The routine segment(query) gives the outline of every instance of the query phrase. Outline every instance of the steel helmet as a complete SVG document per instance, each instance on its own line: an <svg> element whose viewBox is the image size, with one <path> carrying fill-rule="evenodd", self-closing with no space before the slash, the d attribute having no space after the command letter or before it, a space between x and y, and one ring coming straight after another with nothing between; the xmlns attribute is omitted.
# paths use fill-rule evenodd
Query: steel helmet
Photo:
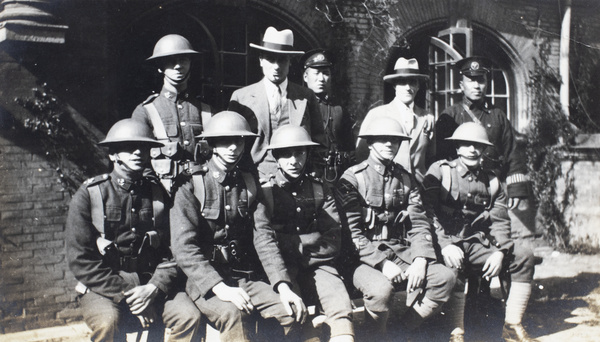
<svg viewBox="0 0 600 342"><path fill-rule="evenodd" d="M288 125L290 124L282 126L275 130L272 136L270 144L267 149L279 149L293 147L303 147L318 146L318 143L313 142L308 132L303 127L294 125Z"/></svg>
<svg viewBox="0 0 600 342"><path fill-rule="evenodd" d="M232 137L256 137L259 135L252 132L250 126L243 116L233 111L223 111L214 115L205 125L203 133L197 136L197 138L205 138Z"/></svg>
<svg viewBox="0 0 600 342"><path fill-rule="evenodd" d="M359 137L388 136L398 137L403 140L410 140L411 138L406 134L404 129L400 123L395 119L388 117L381 117L371 120L365 125L364 121L359 132Z"/></svg>
<svg viewBox="0 0 600 342"><path fill-rule="evenodd" d="M152 147L161 147L165 145L155 139L151 130L147 125L140 121L133 119L124 119L117 122L111 127L106 136L105 139L97 144L101 146L110 146L116 144L127 142L131 142L150 145Z"/></svg>
<svg viewBox="0 0 600 342"><path fill-rule="evenodd" d="M153 55L146 60L151 60L159 58L164 57L175 55L188 54L199 54L199 52L194 50L193 49L190 43L187 39L180 35L175 34L171 34L163 37L156 43L153 51Z"/></svg>
<svg viewBox="0 0 600 342"><path fill-rule="evenodd" d="M467 122L460 125L454 132L452 136L445 140L461 141L474 142L490 146L494 146L489 140L487 133L485 129L481 124L474 122Z"/></svg>

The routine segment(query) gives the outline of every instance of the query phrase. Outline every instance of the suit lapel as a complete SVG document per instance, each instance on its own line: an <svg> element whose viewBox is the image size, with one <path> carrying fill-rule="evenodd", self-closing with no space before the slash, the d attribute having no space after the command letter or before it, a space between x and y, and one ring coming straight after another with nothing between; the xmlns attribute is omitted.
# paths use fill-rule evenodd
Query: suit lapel
<svg viewBox="0 0 600 342"><path fill-rule="evenodd" d="M304 114L306 110L307 103L307 99L299 96L298 87L290 82L288 82L287 97L287 103L289 111L289 116L290 124L297 125L301 125Z"/></svg>
<svg viewBox="0 0 600 342"><path fill-rule="evenodd" d="M270 127L270 116L269 111L268 100L266 90L262 80L256 84L256 86L251 95L253 100L252 105L254 112L260 127L259 131L263 131L268 142L271 136Z"/></svg>

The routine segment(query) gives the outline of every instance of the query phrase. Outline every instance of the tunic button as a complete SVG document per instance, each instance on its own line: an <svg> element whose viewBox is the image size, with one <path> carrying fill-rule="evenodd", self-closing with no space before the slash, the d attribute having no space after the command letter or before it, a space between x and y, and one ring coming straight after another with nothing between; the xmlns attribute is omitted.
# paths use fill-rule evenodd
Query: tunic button
<svg viewBox="0 0 600 342"><path fill-rule="evenodd" d="M473 194L469 193L468 192L467 197L471 198L469 197L472 197L472 195Z"/></svg>
<svg viewBox="0 0 600 342"><path fill-rule="evenodd" d="M231 189L229 185L225 186L225 191L230 191Z"/></svg>
<svg viewBox="0 0 600 342"><path fill-rule="evenodd" d="M231 210L231 206L229 205L225 205L225 210Z"/></svg>
<svg viewBox="0 0 600 342"><path fill-rule="evenodd" d="M183 105L179 104L176 106L180 109L184 108L183 107Z"/></svg>
<svg viewBox="0 0 600 342"><path fill-rule="evenodd" d="M299 207L297 207L296 210L297 212L301 212L302 209Z"/></svg>
<svg viewBox="0 0 600 342"><path fill-rule="evenodd" d="M388 181L389 179L388 175L387 177L386 175L384 178L384 181Z"/></svg>
<svg viewBox="0 0 600 342"><path fill-rule="evenodd" d="M483 204L486 205L487 205L487 201L484 201Z"/></svg>
<svg viewBox="0 0 600 342"><path fill-rule="evenodd" d="M300 227L296 227L296 230L299 231L302 229Z"/></svg>
<svg viewBox="0 0 600 342"><path fill-rule="evenodd" d="M137 209L133 208L132 207L131 212L135 212L136 210Z"/></svg>
<svg viewBox="0 0 600 342"><path fill-rule="evenodd" d="M136 229L137 228L133 227L131 228L131 232L136 233Z"/></svg>
<svg viewBox="0 0 600 342"><path fill-rule="evenodd" d="M465 205L464 204L463 209L467 209L467 206Z"/></svg>
<svg viewBox="0 0 600 342"><path fill-rule="evenodd" d="M186 122L183 121L179 124L183 127L186 126Z"/></svg>
<svg viewBox="0 0 600 342"><path fill-rule="evenodd" d="M468 179L469 181L473 181L473 177L471 176L469 176Z"/></svg>
<svg viewBox="0 0 600 342"><path fill-rule="evenodd" d="M200 214L202 215L200 216L203 216L204 218L205 214L204 212Z"/></svg>
<svg viewBox="0 0 600 342"><path fill-rule="evenodd" d="M133 195L135 194L135 191L134 190L130 190L130 194Z"/></svg>
<svg viewBox="0 0 600 342"><path fill-rule="evenodd" d="M190 145L190 142L188 140L184 140L183 144L186 146Z"/></svg>
<svg viewBox="0 0 600 342"><path fill-rule="evenodd" d="M227 223L224 227L224 229L229 229L229 225Z"/></svg>
<svg viewBox="0 0 600 342"><path fill-rule="evenodd" d="M297 192L292 192L292 196L295 196L293 197L297 196Z"/></svg>

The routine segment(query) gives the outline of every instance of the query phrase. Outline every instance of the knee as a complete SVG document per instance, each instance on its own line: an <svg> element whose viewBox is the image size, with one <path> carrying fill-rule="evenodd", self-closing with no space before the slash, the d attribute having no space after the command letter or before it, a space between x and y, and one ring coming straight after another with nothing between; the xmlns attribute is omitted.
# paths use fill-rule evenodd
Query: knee
<svg viewBox="0 0 600 342"><path fill-rule="evenodd" d="M87 325L92 331L92 340L112 340L119 329L119 324L120 318L117 312L107 315L100 315L93 317L88 317L86 320Z"/></svg>
<svg viewBox="0 0 600 342"><path fill-rule="evenodd" d="M363 292L363 296L366 307L375 312L387 311L390 302L393 295L394 289L390 282L382 282L371 288L367 289Z"/></svg>
<svg viewBox="0 0 600 342"><path fill-rule="evenodd" d="M238 309L233 304L227 307L227 309L223 309L216 322L214 322L217 328L221 331L226 331L233 330L234 327L242 324L245 319L249 316L244 312Z"/></svg>

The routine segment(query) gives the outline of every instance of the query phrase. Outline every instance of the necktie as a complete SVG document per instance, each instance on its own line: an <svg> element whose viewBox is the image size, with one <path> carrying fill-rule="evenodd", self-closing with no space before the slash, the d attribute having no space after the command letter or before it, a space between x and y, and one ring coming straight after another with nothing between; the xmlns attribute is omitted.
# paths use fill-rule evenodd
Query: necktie
<svg viewBox="0 0 600 342"><path fill-rule="evenodd" d="M281 88L277 85L277 90L274 94L274 105L275 103L274 114L277 122L280 118L281 117L282 101L282 95Z"/></svg>

